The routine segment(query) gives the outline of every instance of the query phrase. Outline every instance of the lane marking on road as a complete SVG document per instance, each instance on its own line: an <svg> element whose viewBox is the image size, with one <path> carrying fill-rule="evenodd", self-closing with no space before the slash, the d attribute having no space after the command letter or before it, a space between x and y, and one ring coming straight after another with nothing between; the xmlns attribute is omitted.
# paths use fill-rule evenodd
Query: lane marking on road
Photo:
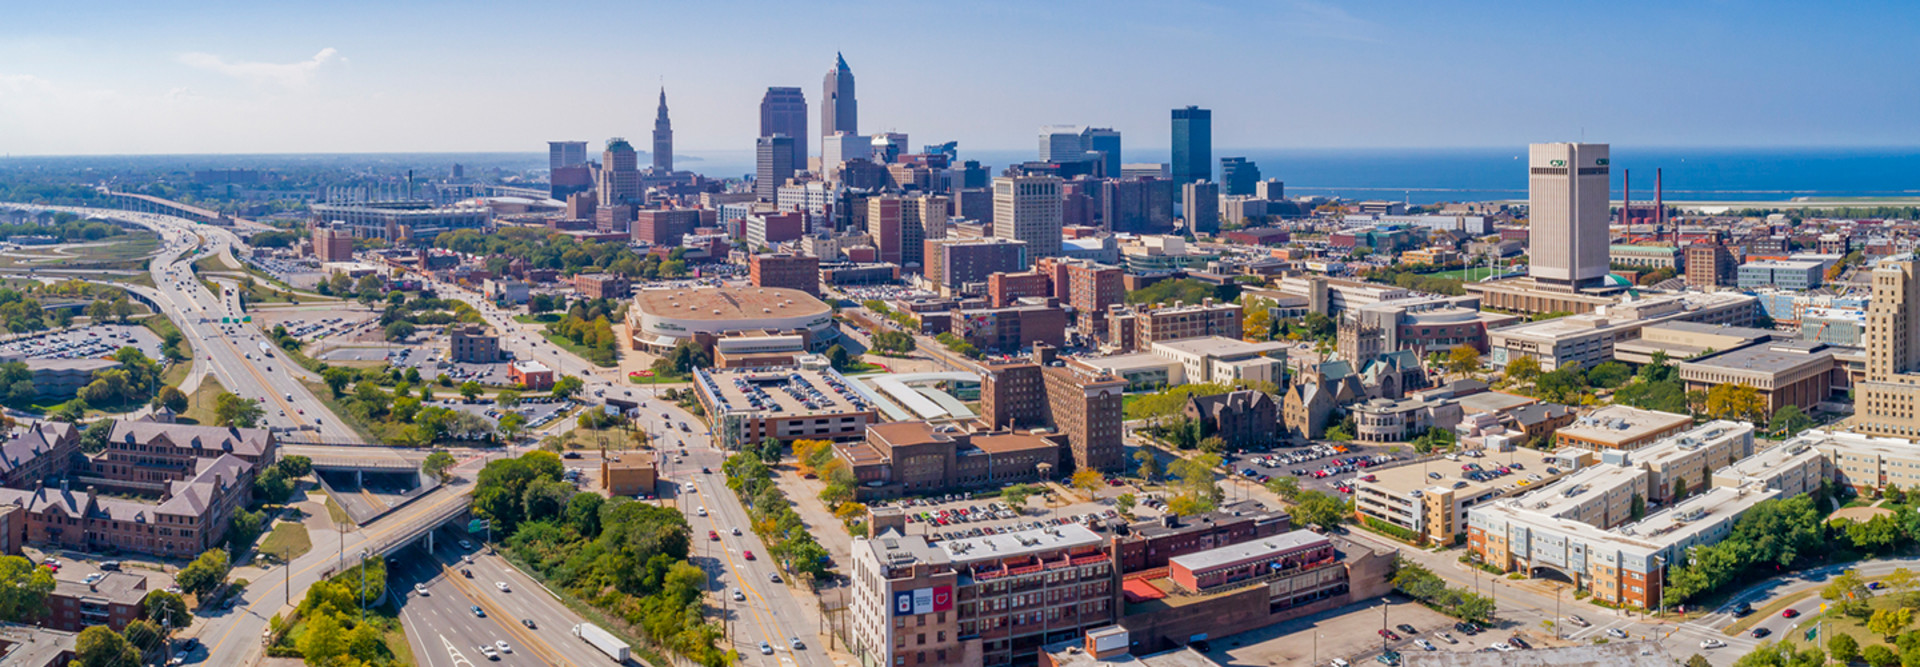
<svg viewBox="0 0 1920 667"><path fill-rule="evenodd" d="M731 557L731 547L718 550L725 556L729 570L735 575L736 583L764 606L777 635L785 632L771 604L765 598L749 581L750 578L744 570L744 566L736 567ZM764 626L759 623L759 607L750 607L755 615L756 625L760 627L761 633L769 646L778 646L777 637L768 637ZM712 530L717 533L719 528L714 515L718 512L708 512L707 518ZM695 492L703 507L706 501L703 489L696 483ZM742 505L743 512L747 512L748 523L752 521L752 514ZM742 537L747 534L743 531Z"/></svg>
<svg viewBox="0 0 1920 667"><path fill-rule="evenodd" d="M442 635L438 635L453 661L455 667L463 664L469 667L474 667L472 662L468 659L449 641Z"/></svg>
<svg viewBox="0 0 1920 667"><path fill-rule="evenodd" d="M468 599L482 607L489 615L494 624L502 627L524 647L530 648L538 655L534 656L545 664L560 665L568 664L565 660L551 659L556 652L538 637L530 637L508 611L501 604L487 596L476 592L476 585L444 563L439 563L444 577Z"/></svg>

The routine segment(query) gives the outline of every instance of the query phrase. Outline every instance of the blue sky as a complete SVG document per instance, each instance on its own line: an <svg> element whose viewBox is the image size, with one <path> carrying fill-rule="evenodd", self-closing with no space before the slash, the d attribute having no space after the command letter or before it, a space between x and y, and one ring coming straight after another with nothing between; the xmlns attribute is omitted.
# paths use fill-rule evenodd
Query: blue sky
<svg viewBox="0 0 1920 667"><path fill-rule="evenodd" d="M1912 146L1920 143L1920 68L1902 36L1919 27L1920 3L1699 1L1641 2L1453 2L1292 0L1193 3L969 0L965 2L360 2L15 2L0 25L0 154L51 154L468 151L538 151L548 139L644 138L650 129L657 85L666 83L680 151L751 149L759 99L767 85L802 86L817 124L821 77L842 51L859 79L860 131L907 131L916 145L957 139L964 149L1031 149L1039 124L1070 123L1115 126L1131 148L1166 147L1169 108L1194 104L1214 109L1216 146L1309 148L1505 146L1576 139L1653 146Z"/></svg>

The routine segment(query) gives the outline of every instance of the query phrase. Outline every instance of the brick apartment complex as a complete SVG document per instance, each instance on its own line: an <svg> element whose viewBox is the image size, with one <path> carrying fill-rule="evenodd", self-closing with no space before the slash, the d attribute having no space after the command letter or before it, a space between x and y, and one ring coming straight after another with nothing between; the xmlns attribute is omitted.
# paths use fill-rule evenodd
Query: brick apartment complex
<svg viewBox="0 0 1920 667"><path fill-rule="evenodd" d="M1139 309L1129 312L1116 305L1108 307L1109 344L1132 350L1146 350L1155 342L1164 342L1203 336L1216 336L1239 340L1243 334L1241 305L1229 303L1218 304L1208 297L1201 305L1194 305Z"/></svg>
<svg viewBox="0 0 1920 667"><path fill-rule="evenodd" d="M41 422L9 434L4 443L0 443L0 487L15 488L31 488L37 481L51 478L64 473L71 458L79 454L79 431L74 425L60 422Z"/></svg>
<svg viewBox="0 0 1920 667"><path fill-rule="evenodd" d="M803 255L775 254L756 254L750 260L749 273L751 284L758 287L776 287L800 290L816 297L820 295L820 258Z"/></svg>
<svg viewBox="0 0 1920 667"><path fill-rule="evenodd" d="M1056 430L1067 437L1076 468L1108 472L1125 471L1125 454L1122 439L1122 396L1127 386L1127 381L1112 375L1094 375L1076 368L1061 366L1049 366L1043 369L1050 412Z"/></svg>
<svg viewBox="0 0 1920 667"><path fill-rule="evenodd" d="M79 454L77 433L67 440L67 430L36 427L8 441L8 473L32 470L42 473L29 478L22 474L7 474L7 488L0 488L0 504L24 509L26 542L87 551L117 550L170 557L190 557L220 544L233 511L249 503L253 476L260 466L274 462L278 447L271 432L263 429L224 428L131 421L116 422L104 451L90 457ZM153 495L155 502L127 499L128 494ZM89 485L76 489L73 480L83 475ZM11 457L18 455L47 460L46 464ZM112 495L98 492L103 485Z"/></svg>
<svg viewBox="0 0 1920 667"><path fill-rule="evenodd" d="M965 339L982 351L1010 353L1037 344L1057 346L1064 344L1067 314L1052 298L1043 304L1021 303L1002 308L996 308L952 311L948 330Z"/></svg>
<svg viewBox="0 0 1920 667"><path fill-rule="evenodd" d="M1042 645L1082 637L1087 631L1114 623L1119 616L1118 581L1109 543L1078 523L1059 526L929 544L923 536L906 534L889 526L869 538L857 538L853 546L853 583L849 618L851 651L861 664L879 666L975 665L991 667L1034 663Z"/></svg>
<svg viewBox="0 0 1920 667"><path fill-rule="evenodd" d="M700 209L678 209L676 210L645 210L636 212L634 221L631 225L632 240L659 246L678 246L684 237L700 226L702 215Z"/></svg>
<svg viewBox="0 0 1920 667"><path fill-rule="evenodd" d="M1026 271L1030 264L1027 243L1001 238L931 239L925 241L923 276L949 297L955 292L966 292L979 293L993 273Z"/></svg>
<svg viewBox="0 0 1920 667"><path fill-rule="evenodd" d="M631 296L632 282L625 276L620 274L599 273L575 275L573 279L574 288L583 297L591 299L623 299Z"/></svg>
<svg viewBox="0 0 1920 667"><path fill-rule="evenodd" d="M988 279L987 295L992 306L996 308L1004 308L1023 298L1054 296L1050 277L1036 270L1016 273L1002 272L991 274Z"/></svg>
<svg viewBox="0 0 1920 667"><path fill-rule="evenodd" d="M352 231L344 225L323 224L317 223L311 226L311 241L314 257L321 262L343 262L352 260L354 242Z"/></svg>
<svg viewBox="0 0 1920 667"><path fill-rule="evenodd" d="M1046 386L1040 364L1024 359L989 361L982 363L985 372L982 376L982 420L990 429L1043 427L1049 424L1049 407L1046 397Z"/></svg>
<svg viewBox="0 0 1920 667"><path fill-rule="evenodd" d="M44 627L71 632L78 632L90 626L103 625L117 631L123 631L129 622L143 617L143 603L148 591L147 578L142 575L124 572L105 572L103 578L92 584L56 578L54 590L46 597L47 614L42 623Z"/></svg>
<svg viewBox="0 0 1920 667"><path fill-rule="evenodd" d="M1144 521L1116 527L1113 539L1117 561L1123 574L1165 567L1173 557L1286 533L1291 530L1291 518L1285 511L1265 509L1258 501L1243 501L1222 507L1216 511L1184 518L1169 514L1156 521Z"/></svg>
<svg viewBox="0 0 1920 667"><path fill-rule="evenodd" d="M501 360L498 336L493 335L482 325L472 324L454 328L449 334L449 353L452 361L467 363L494 363Z"/></svg>
<svg viewBox="0 0 1920 667"><path fill-rule="evenodd" d="M1072 308L1078 319L1076 326L1084 333L1096 336L1106 332L1108 307L1125 301L1124 271L1118 267L1083 261L1066 260L1053 263L1055 279L1055 296L1064 304Z"/></svg>
<svg viewBox="0 0 1920 667"><path fill-rule="evenodd" d="M1041 481L1046 474L1060 471L1061 438L1015 432L967 433L950 426L933 425L926 422L897 422L868 426L865 440L835 444L836 454L848 462L861 483L863 496L919 495L932 492L1001 487L1009 484Z"/></svg>

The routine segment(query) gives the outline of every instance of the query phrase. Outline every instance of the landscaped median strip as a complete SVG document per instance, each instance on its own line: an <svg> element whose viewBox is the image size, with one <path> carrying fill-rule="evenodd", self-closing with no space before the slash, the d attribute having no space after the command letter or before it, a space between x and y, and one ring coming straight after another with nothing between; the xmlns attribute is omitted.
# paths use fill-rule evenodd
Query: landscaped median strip
<svg viewBox="0 0 1920 667"><path fill-rule="evenodd" d="M1736 636L1759 622L1771 617L1778 612L1817 593L1817 589L1810 589L1788 595L1772 602L1767 605L1740 619L1722 631L1727 636Z"/></svg>

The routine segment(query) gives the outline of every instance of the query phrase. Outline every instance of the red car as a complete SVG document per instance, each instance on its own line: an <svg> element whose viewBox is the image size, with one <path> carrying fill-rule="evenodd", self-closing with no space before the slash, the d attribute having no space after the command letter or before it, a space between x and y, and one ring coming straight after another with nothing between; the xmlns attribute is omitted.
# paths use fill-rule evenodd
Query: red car
<svg viewBox="0 0 1920 667"><path fill-rule="evenodd" d="M1785 618L1794 618L1800 615L1798 611L1790 608L1783 611L1782 616Z"/></svg>
<svg viewBox="0 0 1920 667"><path fill-rule="evenodd" d="M1396 633L1384 628L1377 631L1379 635L1389 640L1397 641L1401 638Z"/></svg>
<svg viewBox="0 0 1920 667"><path fill-rule="evenodd" d="M716 531L709 530L709 540L716 541L720 540L720 537Z"/></svg>
<svg viewBox="0 0 1920 667"><path fill-rule="evenodd" d="M755 560L755 558L752 551L748 550L743 551L743 555L744 559L750 561Z"/></svg>

